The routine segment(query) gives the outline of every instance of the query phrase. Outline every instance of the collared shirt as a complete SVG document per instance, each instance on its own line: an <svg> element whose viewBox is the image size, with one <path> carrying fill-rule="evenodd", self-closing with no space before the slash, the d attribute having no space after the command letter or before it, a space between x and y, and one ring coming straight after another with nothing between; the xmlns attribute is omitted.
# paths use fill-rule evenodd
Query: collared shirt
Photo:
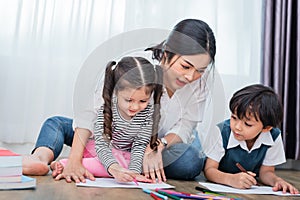
<svg viewBox="0 0 300 200"><path fill-rule="evenodd" d="M249 153L254 150L260 148L262 144L269 145L270 147L267 151L265 157L263 161L263 165L269 166L273 166L281 164L285 162L286 162L284 148L281 136L278 136L276 140L274 142L273 140L270 132L267 132L261 133L255 142L252 148L249 150L245 141L239 141L235 139L233 134L231 131L228 143L227 148L228 149L238 146L245 150ZM225 154L225 150L223 147L223 142L222 138L221 133L218 127L216 127L212 132L210 139L208 141L209 144L206 146L210 146L212 147L208 149L207 148L205 154L206 152L207 158L208 157L218 162L220 162L223 157Z"/></svg>
<svg viewBox="0 0 300 200"><path fill-rule="evenodd" d="M206 86L200 85L201 80L196 80L180 89L176 90L172 97L169 97L165 88L161 100L161 119L159 125L159 138L163 137L171 133L174 133L180 137L184 143L190 143L194 139L192 132L196 127L198 123L202 121L205 105L207 95L205 87Z"/></svg>

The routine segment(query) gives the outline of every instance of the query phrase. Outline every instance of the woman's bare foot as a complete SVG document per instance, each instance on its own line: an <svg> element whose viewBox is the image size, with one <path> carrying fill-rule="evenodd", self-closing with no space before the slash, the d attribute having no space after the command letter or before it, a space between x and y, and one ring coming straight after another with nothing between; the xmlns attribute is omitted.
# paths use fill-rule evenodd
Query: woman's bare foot
<svg viewBox="0 0 300 200"><path fill-rule="evenodd" d="M35 175L39 176L41 175L45 175L49 172L48 163L43 162L38 158L32 155L24 155L22 159L22 163L23 167L22 172L24 175Z"/></svg>
<svg viewBox="0 0 300 200"><path fill-rule="evenodd" d="M53 161L52 163L51 161L50 167L52 171L52 177L55 178L55 177L63 172L64 166L58 161Z"/></svg>

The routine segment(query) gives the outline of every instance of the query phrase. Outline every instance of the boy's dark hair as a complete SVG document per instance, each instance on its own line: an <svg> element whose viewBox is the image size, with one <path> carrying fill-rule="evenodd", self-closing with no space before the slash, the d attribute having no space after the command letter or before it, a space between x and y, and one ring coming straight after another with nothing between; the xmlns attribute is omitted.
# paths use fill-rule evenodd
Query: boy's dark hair
<svg viewBox="0 0 300 200"><path fill-rule="evenodd" d="M267 126L277 127L281 123L283 115L283 110L282 105L277 94L276 94L272 88L265 86L261 84L255 84L243 88L234 93L233 97L231 99L229 104L231 112L237 115L239 119L246 118L250 115L249 114L254 116L256 120L260 120L262 123L264 128Z"/></svg>

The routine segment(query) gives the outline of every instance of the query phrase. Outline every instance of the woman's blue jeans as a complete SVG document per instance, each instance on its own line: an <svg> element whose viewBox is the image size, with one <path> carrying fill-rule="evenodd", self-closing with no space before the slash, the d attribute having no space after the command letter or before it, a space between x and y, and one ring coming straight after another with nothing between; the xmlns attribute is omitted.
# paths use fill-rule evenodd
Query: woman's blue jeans
<svg viewBox="0 0 300 200"><path fill-rule="evenodd" d="M191 144L179 143L175 144L164 150L162 154L164 166L164 170L167 178L169 179L186 180L192 180L201 173L205 165L206 157L204 153L201 145L199 139L197 131L192 132L195 136L194 140Z"/></svg>
<svg viewBox="0 0 300 200"><path fill-rule="evenodd" d="M165 174L168 179L191 180L195 178L202 170L204 166L206 158L203 152L196 132L194 132L196 138L192 144L179 143L171 146L167 149L163 151L162 158L163 158ZM73 120L65 117L56 116L47 119L44 123L40 131L36 144L35 148L32 152L39 147L47 147L53 151L54 155L54 160L59 156L62 150L64 144L71 146L73 141L74 133L72 125Z"/></svg>
<svg viewBox="0 0 300 200"><path fill-rule="evenodd" d="M64 144L65 144L71 147L74 135L74 133L72 125L73 120L69 118L57 116L53 117L51 117L46 120L43 124L36 142L35 148L32 152L34 152L34 150L39 147L47 147L53 151L54 155L54 160L59 156L63 148Z"/></svg>

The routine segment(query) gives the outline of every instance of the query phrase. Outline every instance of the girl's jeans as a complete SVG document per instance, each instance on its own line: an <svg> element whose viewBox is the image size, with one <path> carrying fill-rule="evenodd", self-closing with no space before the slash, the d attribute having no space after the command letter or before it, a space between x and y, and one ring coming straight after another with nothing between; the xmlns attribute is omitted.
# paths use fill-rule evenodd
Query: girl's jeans
<svg viewBox="0 0 300 200"><path fill-rule="evenodd" d="M206 158L204 154L199 140L196 132L194 132L196 138L192 144L179 143L171 146L167 149L163 151L162 156L164 164L164 170L167 178L170 179L187 180L191 180L195 178L202 170L204 166ZM73 120L65 117L56 116L47 119L44 123L40 131L36 144L35 148L32 152L39 147L47 147L53 151L54 155L54 160L58 157L62 150L64 144L65 144L71 147L73 139L74 133L72 125Z"/></svg>

